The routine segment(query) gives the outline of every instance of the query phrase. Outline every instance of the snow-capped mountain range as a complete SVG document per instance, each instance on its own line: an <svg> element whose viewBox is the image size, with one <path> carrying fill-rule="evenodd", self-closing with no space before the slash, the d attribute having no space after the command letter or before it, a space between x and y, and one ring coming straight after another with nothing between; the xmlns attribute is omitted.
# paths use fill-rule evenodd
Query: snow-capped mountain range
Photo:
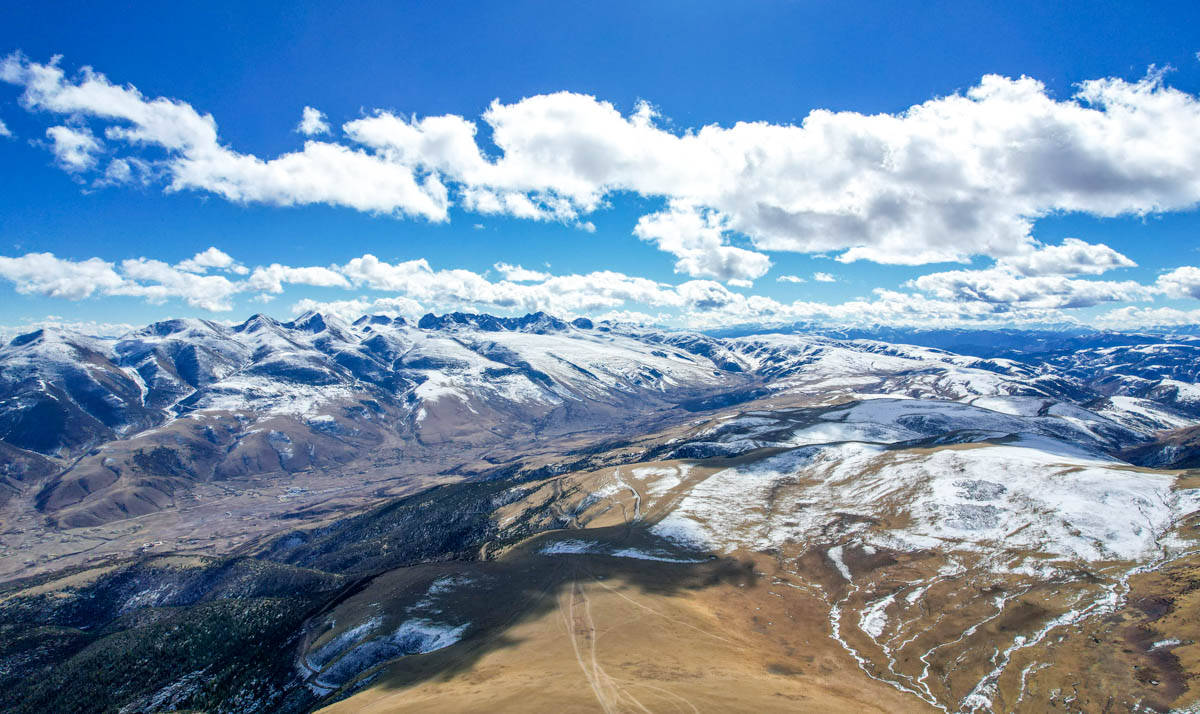
<svg viewBox="0 0 1200 714"><path fill-rule="evenodd" d="M259 314L233 327L194 318L154 323L118 338L99 338L48 328L18 336L0 350L0 429L8 495L38 483L36 507L66 526L102 522L166 508L188 484L225 478L335 468L382 452L452 466L438 455L577 435L610 436L649 424L746 403L826 405L881 396L952 401L999 409L997 398L1025 397L1022 415L1085 424L1104 449L1166 466L1173 460L1152 445L1156 434L1200 423L1200 340L1189 338L1080 347L1076 335L1068 348L1018 358L961 355L931 347L793 333L720 337L579 320L568 322L540 313L514 319L475 314L427 315L415 324L379 314L351 322L311 312L285 324Z"/></svg>

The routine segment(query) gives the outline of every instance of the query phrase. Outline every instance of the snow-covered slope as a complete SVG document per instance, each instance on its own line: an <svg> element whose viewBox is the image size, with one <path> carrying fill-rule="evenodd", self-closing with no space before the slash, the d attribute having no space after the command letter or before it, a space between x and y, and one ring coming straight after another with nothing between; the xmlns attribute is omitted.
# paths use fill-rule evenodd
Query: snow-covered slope
<svg viewBox="0 0 1200 714"><path fill-rule="evenodd" d="M950 402L876 399L823 411L814 418L796 413L753 413L725 423L716 434L698 434L700 438L787 451L715 473L697 484L656 529L665 536L718 552L740 547L769 549L826 539L855 537L860 544L891 549L1010 553L1010 558L997 557L996 567L1031 567L1026 555L1040 562L1146 559L1159 547L1157 539L1182 514L1200 509L1200 492L1174 490L1174 476L1137 470L1103 452L1120 427L1097 416L1083 422L1076 414L1019 416Z"/></svg>
<svg viewBox="0 0 1200 714"><path fill-rule="evenodd" d="M702 562L704 558L751 559L770 576L770 595L784 599L807 596L824 606L827 634L867 676L939 711L1041 711L1067 696L1059 681L1079 682L1081 668L1096 667L1107 691L1098 698L1126 711L1146 696L1111 682L1112 652L1096 645L1108 627L1131 657L1161 645L1132 645L1130 621L1152 602L1132 594L1148 581L1139 577L1187 562L1196 554L1195 520L1200 513L1200 490L1193 476L1133 466L1110 453L1114 444L1137 437L1138 428L1076 406L1039 397L978 397L973 404L923 399L870 399L828 407L753 410L707 420L668 442L661 460L623 465L554 483L566 501L554 509L571 535L542 552L562 557L573 554L623 556L602 542L621 513L631 529L658 539L641 542L641 551L673 563ZM1080 647L1086 665L1057 658L1069 647ZM799 616L780 630L798 627Z"/></svg>

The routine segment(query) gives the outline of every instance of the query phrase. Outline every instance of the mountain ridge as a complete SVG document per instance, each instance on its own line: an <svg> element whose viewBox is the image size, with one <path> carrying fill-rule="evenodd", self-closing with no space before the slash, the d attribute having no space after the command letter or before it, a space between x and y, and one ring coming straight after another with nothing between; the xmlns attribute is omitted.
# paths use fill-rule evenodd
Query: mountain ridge
<svg viewBox="0 0 1200 714"><path fill-rule="evenodd" d="M1112 452L1153 455L1136 449L1164 430L1186 426L1200 414L1200 340L1162 341L1116 345L1106 336L1097 344L1018 358L961 354L939 348L808 334L771 333L722 338L701 333L559 319L542 312L511 318L471 313L428 314L415 323L386 315L366 315L352 322L311 311L284 323L259 313L234 326L191 318L155 322L116 338L95 338L62 329L43 328L17 337L0 349L0 441L24 454L10 470L31 474L59 471L41 484L33 505L61 525L92 525L167 509L198 482L343 468L367 454L390 450L434 473L505 447L515 453L543 442L596 432L609 439L653 422L769 399L829 404L876 394L961 401L1002 396L1034 396L1079 407L1130 432ZM467 456L454 460L446 456L449 443Z"/></svg>

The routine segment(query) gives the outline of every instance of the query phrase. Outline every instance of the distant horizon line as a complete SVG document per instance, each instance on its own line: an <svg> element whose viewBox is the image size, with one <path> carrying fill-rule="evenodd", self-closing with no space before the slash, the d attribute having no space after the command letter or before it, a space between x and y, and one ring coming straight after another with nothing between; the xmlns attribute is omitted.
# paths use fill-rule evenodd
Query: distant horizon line
<svg viewBox="0 0 1200 714"><path fill-rule="evenodd" d="M186 316L172 317L141 323L106 323L50 319L37 321L24 325L0 325L0 346L7 346L11 341L50 328L101 339L114 339L154 326L174 322L200 322L228 329L242 328L256 319L264 319L293 330L302 322L317 317L326 320L333 319L353 327L373 317L387 318L390 323L418 329L441 329L448 318L465 318L451 321L464 325L481 320L501 329L520 329L520 322L543 318L579 329L593 329L597 326L651 329L677 333L694 333L717 337L734 337L761 334L794 334L804 331L825 336L835 333L867 333L892 331L903 333L971 332L976 333L1115 334L1119 335L1194 336L1200 333L1200 323L1173 325L1149 325L1136 329L1107 328L1081 324L1030 323L1025 325L981 324L964 323L930 326L896 323L837 324L799 321L785 322L747 322L701 329L678 326L607 319L595 319L584 316L566 318L541 310L518 315L501 315L484 311L452 310L440 313L429 311L418 318L395 311L364 312L355 316L345 316L333 311L311 309L301 312L291 319L280 319L264 312L253 313L241 321L225 320Z"/></svg>

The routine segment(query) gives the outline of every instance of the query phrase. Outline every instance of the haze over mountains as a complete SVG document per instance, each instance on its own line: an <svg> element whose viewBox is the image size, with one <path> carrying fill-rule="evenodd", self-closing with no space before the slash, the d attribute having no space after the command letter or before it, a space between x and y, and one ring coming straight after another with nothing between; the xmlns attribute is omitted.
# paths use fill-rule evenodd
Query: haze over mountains
<svg viewBox="0 0 1200 714"><path fill-rule="evenodd" d="M703 708L939 709L949 711L1168 709L1197 701L1188 679L1200 633L1188 616L1200 490L1191 469L1200 466L1200 339L1187 334L925 331L823 335L798 331L718 336L533 314L518 318L456 313L408 321L380 314L349 321L311 312L285 324L259 314L234 327L196 319L169 320L106 339L48 328L18 336L0 350L1 554L0 622L10 642L0 653L9 709L303 711L344 700L349 710L513 708L531 696L528 678L556 674L537 701L605 710ZM628 625L631 616L655 627L653 640ZM141 668L166 656L170 667Z"/></svg>

